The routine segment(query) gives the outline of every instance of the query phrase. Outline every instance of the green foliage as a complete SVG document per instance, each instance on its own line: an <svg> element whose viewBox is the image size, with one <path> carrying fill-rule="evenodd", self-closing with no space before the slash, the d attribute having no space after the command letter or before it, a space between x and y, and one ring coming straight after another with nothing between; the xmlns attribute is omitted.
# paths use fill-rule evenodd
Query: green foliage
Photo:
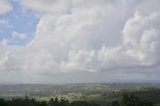
<svg viewBox="0 0 160 106"><path fill-rule="evenodd" d="M100 106L98 104L86 102L84 101L75 101L71 103L70 106Z"/></svg>
<svg viewBox="0 0 160 106"><path fill-rule="evenodd" d="M125 94L123 97L122 101L122 105L125 106L153 106L153 103L149 101L145 100L145 101L140 99L138 96Z"/></svg>
<svg viewBox="0 0 160 106"><path fill-rule="evenodd" d="M120 103L117 101L113 101L111 105L112 106L120 106Z"/></svg>
<svg viewBox="0 0 160 106"><path fill-rule="evenodd" d="M2 99L0 99L0 106L8 106L8 105L7 101L6 101Z"/></svg>
<svg viewBox="0 0 160 106"><path fill-rule="evenodd" d="M57 97L54 99L55 98L51 98L49 102L43 101L37 101L34 99L30 99L27 97L23 98L25 99L21 98L18 98L6 101L7 100L1 99L0 100L0 106L101 106L99 105L94 103L90 103L85 101L76 101L69 103L68 99L67 101L63 96L59 101Z"/></svg>
<svg viewBox="0 0 160 106"><path fill-rule="evenodd" d="M76 101L70 102L66 99L63 97L62 96L59 100L58 97L52 98L47 102L48 101L36 101L36 100L32 98L30 100L30 98L26 96L25 98L18 98L10 100L8 100L0 99L0 106L101 106L98 104L93 103L95 102L80 101ZM113 101L111 104L111 106L153 106L155 105L151 102L147 100L143 100L138 97L138 96L131 94L132 95L128 94L125 94L122 99L121 101Z"/></svg>

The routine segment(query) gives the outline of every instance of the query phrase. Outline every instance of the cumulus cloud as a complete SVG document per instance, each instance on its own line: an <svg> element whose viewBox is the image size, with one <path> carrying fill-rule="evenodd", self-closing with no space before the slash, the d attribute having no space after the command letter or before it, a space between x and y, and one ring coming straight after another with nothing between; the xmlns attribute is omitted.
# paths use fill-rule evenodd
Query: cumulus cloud
<svg viewBox="0 0 160 106"><path fill-rule="evenodd" d="M86 0L46 0L48 1L40 0L24 0L20 2L24 7L24 8L32 10L37 13L41 13L43 14L38 23L34 39L24 47L8 45L7 47L1 45L4 49L0 50L2 51L0 65L1 70L10 70L3 67L11 67L9 68L15 71L18 70L25 73L40 73L44 75L53 75L59 73L66 73L70 72L74 73L85 72L99 72L103 71L107 74L111 74L116 73L117 76L124 76L131 75L134 71L136 75L140 80L140 77L146 78L145 74L147 74L146 67L158 67L160 59L159 53L160 47L160 19L160 9L158 5L159 0L152 1L148 0L137 1L133 0ZM137 68L142 70L142 72L137 71L136 72ZM13 61L8 62L9 59Z"/></svg>
<svg viewBox="0 0 160 106"><path fill-rule="evenodd" d="M7 67L7 62L8 62L10 58L9 59L10 55L9 57L10 53L8 52L4 54L3 57L3 59L1 55L0 64L1 70L5 70Z"/></svg>
<svg viewBox="0 0 160 106"><path fill-rule="evenodd" d="M12 11L12 7L7 0L0 0L0 15L4 14L10 11L11 9Z"/></svg>
<svg viewBox="0 0 160 106"><path fill-rule="evenodd" d="M21 33L14 31L12 32L12 36L15 40L16 38L21 39L26 39L27 35L25 33Z"/></svg>

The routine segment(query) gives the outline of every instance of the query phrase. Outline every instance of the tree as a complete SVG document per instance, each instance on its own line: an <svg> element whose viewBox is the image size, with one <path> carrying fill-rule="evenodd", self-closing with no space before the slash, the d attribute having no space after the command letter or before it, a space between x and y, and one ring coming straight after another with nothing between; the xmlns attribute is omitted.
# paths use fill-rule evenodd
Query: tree
<svg viewBox="0 0 160 106"><path fill-rule="evenodd" d="M48 106L54 106L54 100L55 99L51 98L48 103Z"/></svg>
<svg viewBox="0 0 160 106"><path fill-rule="evenodd" d="M0 99L0 106L8 106L8 104L4 99Z"/></svg>
<svg viewBox="0 0 160 106"><path fill-rule="evenodd" d="M112 106L120 106L120 103L117 101L113 101L111 105Z"/></svg>
<svg viewBox="0 0 160 106"><path fill-rule="evenodd" d="M68 106L69 102L68 100L67 100L63 97L61 97L60 104L60 106Z"/></svg>
<svg viewBox="0 0 160 106"><path fill-rule="evenodd" d="M138 96L132 95L124 95L122 101L122 105L127 106L153 106L153 103L146 100L145 101L141 100Z"/></svg>

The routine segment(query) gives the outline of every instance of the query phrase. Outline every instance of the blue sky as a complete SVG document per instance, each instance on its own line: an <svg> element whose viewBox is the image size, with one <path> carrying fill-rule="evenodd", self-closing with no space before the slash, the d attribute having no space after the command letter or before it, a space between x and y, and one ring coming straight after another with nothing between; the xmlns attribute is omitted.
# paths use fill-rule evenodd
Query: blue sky
<svg viewBox="0 0 160 106"><path fill-rule="evenodd" d="M36 26L38 22L38 18L36 18L36 17L32 11L26 11L21 7L19 3L14 1L10 1L10 2L12 6L12 10L6 14L4 15L0 15L0 20L3 20L7 21L7 25L6 26L4 25L5 26L0 26L0 40L5 39L7 39L9 42L9 44L21 45L25 45L33 39L34 35L35 30L36 32ZM25 40L16 38L12 38L12 33L14 32L23 33L27 35L27 36Z"/></svg>

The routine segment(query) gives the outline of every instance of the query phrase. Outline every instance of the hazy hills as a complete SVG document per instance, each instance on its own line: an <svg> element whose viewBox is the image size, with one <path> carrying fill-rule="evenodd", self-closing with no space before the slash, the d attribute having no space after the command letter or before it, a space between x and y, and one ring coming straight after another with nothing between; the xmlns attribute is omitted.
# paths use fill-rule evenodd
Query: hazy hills
<svg viewBox="0 0 160 106"><path fill-rule="evenodd" d="M80 93L85 94L89 93L102 92L102 93L125 90L129 91L135 91L144 90L150 88L160 88L160 84L156 83L113 83L109 84L101 83L82 83L80 84L68 84L60 85L42 84L26 84L8 85L0 85L0 96L9 97L26 96L24 95L35 96L50 96L62 94L75 93Z"/></svg>

